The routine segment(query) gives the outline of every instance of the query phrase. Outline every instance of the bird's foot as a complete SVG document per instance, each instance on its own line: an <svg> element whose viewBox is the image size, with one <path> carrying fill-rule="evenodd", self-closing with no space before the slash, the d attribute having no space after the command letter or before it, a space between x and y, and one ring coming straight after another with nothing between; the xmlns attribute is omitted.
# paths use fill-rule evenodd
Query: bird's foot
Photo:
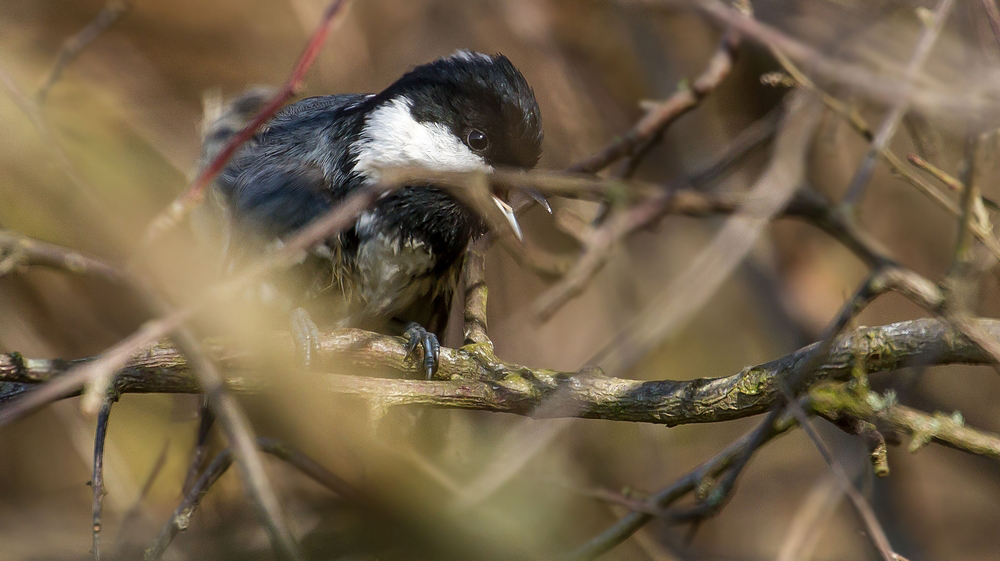
<svg viewBox="0 0 1000 561"><path fill-rule="evenodd" d="M314 358L318 355L320 335L318 327L304 308L298 307L291 314L291 330L295 346L296 354L299 364L304 370L308 370Z"/></svg>
<svg viewBox="0 0 1000 561"><path fill-rule="evenodd" d="M437 369L439 360L440 350L440 344L436 335L428 331L419 324L410 322L406 327L404 332L404 336L407 340L406 348L407 352L406 358L416 360L416 350L418 346L422 349L422 367L427 379L432 379Z"/></svg>

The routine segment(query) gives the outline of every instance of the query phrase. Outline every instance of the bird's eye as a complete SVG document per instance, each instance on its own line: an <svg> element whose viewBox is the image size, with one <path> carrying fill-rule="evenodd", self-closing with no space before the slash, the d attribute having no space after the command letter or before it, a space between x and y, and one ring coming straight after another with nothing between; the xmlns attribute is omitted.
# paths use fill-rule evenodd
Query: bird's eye
<svg viewBox="0 0 1000 561"><path fill-rule="evenodd" d="M468 133L467 140L468 146L474 150L479 151L485 150L488 147L489 143L488 139L484 133L478 130L473 129Z"/></svg>

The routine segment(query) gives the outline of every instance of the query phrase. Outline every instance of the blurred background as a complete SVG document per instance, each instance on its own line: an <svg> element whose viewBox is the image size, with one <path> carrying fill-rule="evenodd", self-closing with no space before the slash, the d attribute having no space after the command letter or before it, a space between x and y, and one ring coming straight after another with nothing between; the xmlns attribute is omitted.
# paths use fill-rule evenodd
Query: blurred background
<svg viewBox="0 0 1000 561"><path fill-rule="evenodd" d="M184 188L196 167L203 95L233 95L250 86L282 84L325 7L324 0L131 0L129 10L82 52L53 87L40 111L52 139L42 137L11 95L0 94L0 227L121 262L134 250L146 224ZM588 489L655 491L712 456L757 421L675 427L588 420L531 420L509 415L458 411L394 412L383 418L356 404L334 402L308 386L292 384L278 395L245 400L260 434L285 438L346 479L390 498L406 516L428 522L426 530L467 542L467 558L547 559L585 542L622 513L587 496ZM722 34L695 12L622 2L558 0L358 0L328 41L301 95L378 91L411 67L462 48L507 54L532 84L541 106L546 137L541 169L560 169L599 148L642 116L640 100L663 99L701 72ZM731 374L812 342L868 271L848 250L810 225L780 220L704 309L624 375L641 379L687 379ZM839 500L824 461L800 430L765 447L750 463L729 506L694 532L654 522L603 558L640 560L877 559L853 510ZM630 239L587 289L547 323L534 319L529 307L548 285L495 247L487 257L491 335L500 357L516 363L567 370L580 368L688 266L725 220L672 217ZM891 477L873 481L862 441L823 424L820 431L868 493L895 549L910 560L1000 558L1000 470L995 462L933 445L911 455L902 446L890 449ZM82 559L90 549L90 468L95 425L70 398L0 430L0 559ZM179 502L197 424L194 396L125 395L112 412L108 439L103 543L126 556L147 545ZM0 277L0 349L34 357L80 358L97 354L145 321L135 298L99 280L32 268ZM832 56L860 63L888 77L900 77L922 28L917 9L933 4L900 0L752 0L756 16ZM694 111L679 120L639 169L638 177L663 182L713 162L733 136L778 105L786 89L761 84L760 76L777 68L765 49L745 41L731 76ZM862 224L905 264L938 281L949 267L956 231L955 219L880 166L862 209ZM64 40L88 24L106 4L100 0L3 0L0 4L0 69L29 97L42 85ZM268 464L294 531L314 559L361 559L373 542L391 543L393 535L359 527L330 493L277 462ZM274 554L232 471L211 490L189 528L168 548L166 559L269 559ZM1000 432L1000 378L988 367L943 367L902 371L876 378L879 387L896 387L903 403L928 411L960 411L970 426ZM987 33L978 2L960 2L920 79L959 90L976 87L977 68L996 67L1000 54L982 49L976 35ZM841 196L868 145L838 117L825 114L809 154L809 181L832 199ZM892 146L899 155L916 151L909 127L922 127L925 152L942 168L956 175L963 150L963 125L950 115L919 114L897 134ZM572 254L576 246L537 208L525 218L527 236L543 247ZM860 315L859 324L878 325L925 315L900 297L889 295ZM739 191L750 187L771 154L765 145L710 188ZM886 109L848 89L830 89L876 124ZM162 454L166 462L129 529L120 525ZM996 276L984 279L979 312L990 317L1000 312ZM51 145L64 151L86 185L68 180ZM559 212L594 212L584 203L555 201ZM431 558L418 551L397 552L385 558ZM447 507L463 496L473 497L456 513ZM993 180L983 185L987 197L1000 195ZM191 273L177 264L171 279Z"/></svg>

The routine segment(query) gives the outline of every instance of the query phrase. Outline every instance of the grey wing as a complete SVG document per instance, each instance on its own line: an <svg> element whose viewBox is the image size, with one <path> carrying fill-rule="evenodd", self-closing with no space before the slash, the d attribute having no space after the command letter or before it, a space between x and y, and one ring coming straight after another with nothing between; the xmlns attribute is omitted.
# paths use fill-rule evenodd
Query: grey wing
<svg viewBox="0 0 1000 561"><path fill-rule="evenodd" d="M230 216L231 242L226 258L230 270L238 269L265 252L280 248L279 240L285 240L314 220L326 215L335 205L322 170L307 163L293 161L255 166L246 170L236 178L231 188L227 208ZM314 248L304 260L273 279L279 288L278 292L290 296L293 306L301 306L323 293L343 302L349 296L348 263L344 258L341 240L337 235ZM342 305L328 306L327 313L341 316Z"/></svg>
<svg viewBox="0 0 1000 561"><path fill-rule="evenodd" d="M373 94L336 94L334 95L316 96L302 99L281 109L269 123L269 125L280 125L287 121L293 121L299 119L305 114L317 114L321 112L340 111L350 109L371 98Z"/></svg>
<svg viewBox="0 0 1000 561"><path fill-rule="evenodd" d="M316 164L303 156L336 118L358 108L371 96L364 94L344 94L308 98L286 106L277 113L250 142L244 145L217 179L212 194L215 201L216 246L219 250L219 261L227 271L240 267L276 241L288 236L329 211L334 206L332 177ZM243 127L254 117L269 99L273 91L257 88L236 97L217 113L218 119L204 127L203 162L207 162ZM308 283L308 289L290 291L311 296L335 286L344 287L344 266L339 239L332 239L295 270L298 283Z"/></svg>

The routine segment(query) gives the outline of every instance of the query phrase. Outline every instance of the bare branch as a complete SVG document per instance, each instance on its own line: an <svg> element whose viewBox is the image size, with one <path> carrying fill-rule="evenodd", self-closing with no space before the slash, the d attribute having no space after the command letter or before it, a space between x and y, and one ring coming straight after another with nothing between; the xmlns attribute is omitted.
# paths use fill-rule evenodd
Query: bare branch
<svg viewBox="0 0 1000 561"><path fill-rule="evenodd" d="M92 556L95 561L100 561L101 556L100 551L101 515L102 514L103 500L105 493L103 475L103 469L104 447L111 407L116 399L114 395L108 395L105 400L98 415L94 446L92 478L91 483L93 496L92 503L92 518L93 522L92 537Z"/></svg>
<svg viewBox="0 0 1000 561"><path fill-rule="evenodd" d="M573 172L596 173L617 160L640 150L644 151L661 137L666 128L678 118L694 108L730 74L739 43L739 35L732 31L726 31L719 47L710 60L704 72L689 86L682 84L670 98L653 106L635 126L604 148L569 167L567 171Z"/></svg>
<svg viewBox="0 0 1000 561"><path fill-rule="evenodd" d="M646 199L627 209L615 212L598 227L586 229L577 236L584 245L584 253L559 282L548 289L535 303L536 314L544 321L548 319L567 302L580 294L611 257L620 242L633 233L650 226L664 216L671 213L680 187L689 184L696 187L714 177L720 169L733 162L768 137L775 127L776 120L768 116L748 127L735 138L726 152L717 162L683 180L675 181L653 193ZM735 207L729 211L735 211L739 207Z"/></svg>
<svg viewBox="0 0 1000 561"><path fill-rule="evenodd" d="M236 151L255 134L258 129L267 121L299 90L307 72L315 61L331 28L347 4L349 0L332 0L324 12L322 19L310 38L304 50L283 87L279 90L248 125L241 129L199 174L183 193L162 213L153 220L146 232L145 241L147 245L181 221L187 213L202 201L205 191L217 174L221 172Z"/></svg>
<svg viewBox="0 0 1000 561"><path fill-rule="evenodd" d="M809 406L812 411L836 424L842 424L846 419L867 421L885 430L906 435L911 438L910 451L915 452L928 443L933 442L956 449L995 459L1000 460L1000 440L995 435L968 428L961 415L956 412L951 414L937 413L929 414L895 403L891 396L880 396L873 393L861 395L846 388L841 384L819 384L809 391Z"/></svg>
<svg viewBox="0 0 1000 561"><path fill-rule="evenodd" d="M875 136L867 122L853 109L820 89L806 76L778 49L772 47L772 52L778 61L798 85L819 95L828 107L847 121L855 131L868 141L873 143ZM893 172L900 176L937 204L955 216L961 216L961 210L957 204L935 188L924 181L904 164L902 160L886 146L882 146L877 152ZM977 238L984 243L996 259L1000 260L1000 244L993 235L988 217L984 213L977 215L976 227L972 230ZM946 184L949 188L961 190L961 182L952 178L939 169L929 165L921 159L911 157L910 162L930 173Z"/></svg>
<svg viewBox="0 0 1000 561"><path fill-rule="evenodd" d="M484 410L533 415L549 394L561 389L567 408L543 411L548 417L573 416L600 419L654 423L669 425L725 421L765 413L782 399L777 382L790 376L818 348L818 343L771 361L729 376L683 380L640 381L602 376L597 369L569 372L530 368L500 361L486 362L480 354L464 349L442 349L437 380L372 378L341 374L318 374L319 390L371 400L385 406L415 405ZM925 319L860 329L835 339L817 366L798 384L805 388L822 380L848 380L857 361L862 361L866 373L890 372L908 365L992 364L992 357L945 320ZM317 368L342 368L347 364L362 366L368 371L420 376L407 358L404 339L348 328L322 335ZM160 342L133 358L116 377L115 389L122 393L201 393L198 381L182 354L168 342ZM0 382L35 385L57 381L70 367L69 362L44 359L27 359L15 354L0 355ZM252 354L219 348L211 352L221 358L227 387L236 392L267 392L272 383L255 375L256 363ZM1000 320L971 320L976 327L994 336L1000 334ZM293 343L289 337L274 350L294 361Z"/></svg>
<svg viewBox="0 0 1000 561"><path fill-rule="evenodd" d="M934 12L933 20L925 28L919 39L903 78L901 85L904 89L901 96L893 105L873 138L867 154L860 165L848 187L843 203L852 206L859 202L874 171L879 153L888 145L908 108L908 101L913 82L928 58L932 48L936 42L953 7L954 0L940 0Z"/></svg>
<svg viewBox="0 0 1000 561"><path fill-rule="evenodd" d="M179 532L187 529L191 517L210 488L231 466L233 460L231 449L226 449L218 454L185 497L155 540L153 545L145 551L144 557L146 561L158 561L172 540ZM271 439L260 438L255 440L255 447L290 464L304 474L346 499L357 503L361 496L352 486L299 451L287 445Z"/></svg>
<svg viewBox="0 0 1000 561"><path fill-rule="evenodd" d="M66 39L61 47L53 67L36 93L35 97L39 103L44 103L50 90L60 78L63 72L88 45L130 9L127 2L123 0L110 0L101 10L93 20L78 33Z"/></svg>
<svg viewBox="0 0 1000 561"><path fill-rule="evenodd" d="M960 192L964 189L964 185L960 181L919 156L915 154L911 154L906 157L910 163L931 175L937 179L951 190L956 192Z"/></svg>
<svg viewBox="0 0 1000 561"><path fill-rule="evenodd" d="M730 218L712 241L683 273L669 283L638 318L604 347L595 360L606 366L613 372L622 372L691 317L711 296L753 247L756 241L769 223L787 204L800 184L805 168L805 155L820 113L809 93L797 92L788 101L785 126L776 140L771 163L749 192L746 205Z"/></svg>
<svg viewBox="0 0 1000 561"><path fill-rule="evenodd" d="M905 84L859 65L833 59L774 27L748 17L741 12L728 6L720 0L699 0L691 3L712 19L729 28L737 30L745 37L783 52L790 58L817 75L831 81L846 85L876 101L891 105L903 98L911 105L924 110L939 110L953 114L995 119L997 115L995 98L999 91L948 91L931 87L911 88ZM646 5L663 6L669 3L646 0Z"/></svg>
<svg viewBox="0 0 1000 561"><path fill-rule="evenodd" d="M485 280L485 258L482 250L474 244L467 253L463 272L465 296L464 317L464 338L465 344L474 344L485 345L491 354L493 350L493 345L488 336L487 317L487 304L488 290Z"/></svg>
<svg viewBox="0 0 1000 561"><path fill-rule="evenodd" d="M81 253L73 249L41 241L4 230L0 230L0 255L5 254L4 259L12 259L12 266L41 266L60 270L71 273L93 275L118 283L127 282L127 274L121 270L98 259Z"/></svg>
<svg viewBox="0 0 1000 561"><path fill-rule="evenodd" d="M795 426L794 421L780 414L780 409L774 409L762 423L715 456L674 483L651 496L647 501L654 511L665 508L697 488L711 478L717 478L720 474L727 473L726 477L719 482L718 493L713 493L716 503L708 503L709 507L720 507L732 489L737 477L754 452L775 437ZM641 511L633 511L585 544L564 557L564 561L588 561L596 558L620 544L655 517L648 508Z"/></svg>
<svg viewBox="0 0 1000 561"><path fill-rule="evenodd" d="M213 361L205 355L199 342L187 328L177 329L173 337L197 376L198 382L222 428L237 463L241 477L246 486L246 492L258 511L271 539L272 544L281 558L297 560L302 558L295 540L284 521L277 495L266 473L263 460L256 445L257 437L249 420L238 402L224 384L223 379Z"/></svg>
<svg viewBox="0 0 1000 561"><path fill-rule="evenodd" d="M148 323L131 335L105 351L97 360L81 365L76 369L0 409L0 427L33 410L50 402L75 393L88 382L94 390L91 395L101 396L112 380L112 374L123 366L131 356L175 330L197 312L217 299L231 294L247 283L260 278L275 268L286 266L294 262L304 252L318 241L346 227L363 209L368 207L381 189L366 189L349 198L325 216L315 221L291 239L281 250L268 255L249 267L241 274L207 292L205 296L188 307L171 311L159 319Z"/></svg>

